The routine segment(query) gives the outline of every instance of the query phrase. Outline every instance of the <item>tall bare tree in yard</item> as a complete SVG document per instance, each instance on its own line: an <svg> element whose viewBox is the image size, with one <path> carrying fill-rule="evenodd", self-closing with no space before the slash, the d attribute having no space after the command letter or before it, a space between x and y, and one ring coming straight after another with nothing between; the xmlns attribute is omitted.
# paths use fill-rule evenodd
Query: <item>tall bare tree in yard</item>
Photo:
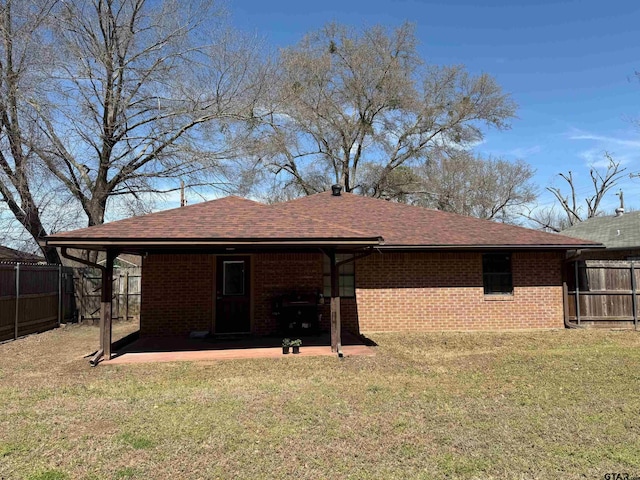
<svg viewBox="0 0 640 480"><path fill-rule="evenodd" d="M143 194L167 190L165 179L180 178L206 183L216 181L207 177L220 160L231 153L223 148L224 126L251 117L257 92L252 62L255 58L247 43L235 41L231 31L225 28L219 13L209 2L148 2L144 0L79 0L64 3L55 16L54 40L60 53L55 79L46 97L34 100L33 107L38 113L37 124L42 139L33 147L51 172L78 200L91 225L103 223L108 199L121 195L138 202ZM219 131L211 129L208 123L217 121Z"/></svg>
<svg viewBox="0 0 640 480"><path fill-rule="evenodd" d="M144 209L150 195L178 188L178 177L190 184L223 185L244 178L236 173L233 161L238 123L256 120L256 102L262 93L264 74L255 40L230 29L218 6L206 0L192 2L129 0L78 0L71 2L49 0L1 1L0 129L0 194L10 212L36 242L53 229L69 228L69 218L76 227L79 220L69 206L84 213L88 226L103 223L108 204L128 207L129 213ZM59 260L54 249L45 251L50 262ZM43 210L50 204L49 212L65 212L57 217Z"/></svg>
<svg viewBox="0 0 640 480"><path fill-rule="evenodd" d="M36 241L48 233L43 221L44 205L38 197L38 185L48 173L41 168L31 147L31 141L34 130L31 111L28 100L32 96L37 95L42 73L49 70L49 61L52 52L45 39L45 25L55 5L55 1L29 2L6 0L0 3L0 199L6 204L8 212L3 215L5 221L10 214ZM55 263L60 260L55 249L47 248L42 251L49 262Z"/></svg>
<svg viewBox="0 0 640 480"><path fill-rule="evenodd" d="M602 201L606 194L611 191L625 175L626 168L622 167L619 161L615 161L610 154L604 153L608 163L605 171L592 167L589 171L591 194L584 198L579 198L574 176L572 171L558 174L563 180L566 188L554 187L547 187L548 191L552 193L556 201L556 205L545 209L535 209L525 217L546 230L557 232L588 219L602 214Z"/></svg>
<svg viewBox="0 0 640 480"><path fill-rule="evenodd" d="M389 178L401 165L416 166L426 163L432 152L455 145L464 149L483 138L482 127L507 128L516 106L489 75L470 76L462 66L428 66L418 57L413 27L406 23L391 33L378 26L358 33L343 25L330 24L318 32L309 34L296 46L282 51L271 102L266 108L272 112L269 122L260 126L253 144L254 152L281 180L281 184L299 194L309 194L323 190L333 183L340 183L347 190L381 197Z"/></svg>

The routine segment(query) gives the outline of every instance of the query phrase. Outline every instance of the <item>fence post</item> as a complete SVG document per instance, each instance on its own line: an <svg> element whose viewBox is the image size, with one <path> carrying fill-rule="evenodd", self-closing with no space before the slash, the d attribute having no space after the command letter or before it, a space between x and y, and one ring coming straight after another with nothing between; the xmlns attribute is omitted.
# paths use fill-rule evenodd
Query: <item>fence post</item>
<svg viewBox="0 0 640 480"><path fill-rule="evenodd" d="M124 291L125 299L125 321L128 321L129 317L129 273L127 269L125 272L125 293Z"/></svg>
<svg viewBox="0 0 640 480"><path fill-rule="evenodd" d="M20 282L20 262L17 262L15 267L16 273L16 292L15 315L14 336L14 340L18 338L19 316L19 304Z"/></svg>
<svg viewBox="0 0 640 480"><path fill-rule="evenodd" d="M575 279L575 293L576 309L576 313L577 323L579 326L581 322L580 315L580 304L579 297L580 293L579 282L579 268L577 259L574 263Z"/></svg>
<svg viewBox="0 0 640 480"><path fill-rule="evenodd" d="M78 281L80 294L79 303L79 307L78 322L82 324L84 319L85 303L85 292L84 277L84 273L82 269L77 270L78 274Z"/></svg>
<svg viewBox="0 0 640 480"><path fill-rule="evenodd" d="M633 316L634 322L634 329L637 330L638 321L637 308L636 282L635 278L635 274L634 261L632 260L630 261L631 277L632 299Z"/></svg>
<svg viewBox="0 0 640 480"><path fill-rule="evenodd" d="M115 300L115 307L113 310L113 319L120 319L120 304L121 282L121 277L119 273L118 276L113 278L113 282L114 286L113 290L114 294L112 299Z"/></svg>
<svg viewBox="0 0 640 480"><path fill-rule="evenodd" d="M62 318L62 265L58 265L58 323L58 327L60 327Z"/></svg>

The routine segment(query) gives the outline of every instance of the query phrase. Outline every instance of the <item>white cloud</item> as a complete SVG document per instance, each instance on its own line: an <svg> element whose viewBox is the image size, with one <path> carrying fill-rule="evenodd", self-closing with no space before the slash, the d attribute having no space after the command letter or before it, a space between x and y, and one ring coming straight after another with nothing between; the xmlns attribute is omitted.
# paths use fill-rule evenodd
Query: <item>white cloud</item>
<svg viewBox="0 0 640 480"><path fill-rule="evenodd" d="M542 147L539 145L534 145L527 147L521 147L510 150L506 152L507 155L516 157L524 159L525 158L539 153L542 151Z"/></svg>
<svg viewBox="0 0 640 480"><path fill-rule="evenodd" d="M622 165L626 165L632 168L636 168L637 163L640 158L640 138L636 135L629 134L621 135L602 135L575 129L567 134L567 139L583 143L589 144L589 147L578 152L579 158L583 159L586 165L590 167L601 168L607 168L609 161L605 156L605 152L611 155L613 159Z"/></svg>
<svg viewBox="0 0 640 480"><path fill-rule="evenodd" d="M640 148L640 140L634 140L601 135L587 134L578 134L569 136L569 139L574 140L587 140L610 145L616 145L636 148Z"/></svg>

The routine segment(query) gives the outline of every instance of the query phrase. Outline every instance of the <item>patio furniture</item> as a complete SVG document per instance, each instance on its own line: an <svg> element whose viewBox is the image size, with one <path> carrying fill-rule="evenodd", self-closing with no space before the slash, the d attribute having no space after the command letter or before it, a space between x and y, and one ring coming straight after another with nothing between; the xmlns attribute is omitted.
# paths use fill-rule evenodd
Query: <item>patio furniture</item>
<svg viewBox="0 0 640 480"><path fill-rule="evenodd" d="M279 296L274 299L274 303L273 313L276 317L278 322L278 330L281 334L292 335L319 334L320 318L319 295L314 293L312 294L304 294L292 293Z"/></svg>

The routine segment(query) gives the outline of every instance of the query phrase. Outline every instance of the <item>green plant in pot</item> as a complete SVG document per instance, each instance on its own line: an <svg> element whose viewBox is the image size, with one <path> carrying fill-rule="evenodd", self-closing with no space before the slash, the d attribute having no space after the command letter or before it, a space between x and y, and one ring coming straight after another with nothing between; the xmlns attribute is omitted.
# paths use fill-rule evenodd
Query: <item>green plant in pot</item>
<svg viewBox="0 0 640 480"><path fill-rule="evenodd" d="M290 347L291 345L293 352L291 353L295 354L299 354L300 352L300 346L302 345L302 341L299 339L297 339L290 342Z"/></svg>
<svg viewBox="0 0 640 480"><path fill-rule="evenodd" d="M284 354L288 354L291 344L291 340L288 338L284 338L282 342L283 355Z"/></svg>

